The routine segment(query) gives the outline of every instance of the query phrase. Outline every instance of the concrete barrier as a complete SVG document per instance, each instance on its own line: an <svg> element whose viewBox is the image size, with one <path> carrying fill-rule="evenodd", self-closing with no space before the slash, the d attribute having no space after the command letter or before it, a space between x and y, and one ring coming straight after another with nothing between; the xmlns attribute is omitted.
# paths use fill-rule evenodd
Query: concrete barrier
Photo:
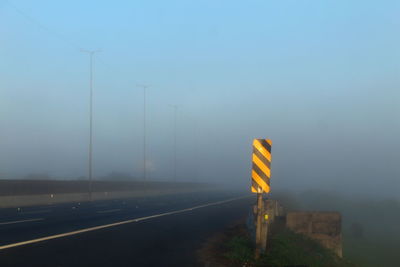
<svg viewBox="0 0 400 267"><path fill-rule="evenodd" d="M286 216L286 226L293 231L297 233L303 234L317 241L325 247L332 250L340 257L342 257L342 246L341 223L341 214L337 212L289 212Z"/></svg>
<svg viewBox="0 0 400 267"><path fill-rule="evenodd" d="M275 219L275 217L280 217L285 215L285 213L284 209L279 203L277 200L269 199L265 201L266 213L267 211L269 222L272 223Z"/></svg>
<svg viewBox="0 0 400 267"><path fill-rule="evenodd" d="M87 182L77 181L0 181L0 188L3 184L0 197L0 208L6 208L21 207L41 205L47 205L72 202L82 202L89 201L89 195L87 191ZM95 181L92 187L96 190L92 193L92 200L99 200L116 199L149 196L158 196L183 193L189 193L193 192L218 190L218 187L202 184L185 183L151 182L121 182ZM103 189L112 189L110 191ZM7 185L9 190L7 191Z"/></svg>

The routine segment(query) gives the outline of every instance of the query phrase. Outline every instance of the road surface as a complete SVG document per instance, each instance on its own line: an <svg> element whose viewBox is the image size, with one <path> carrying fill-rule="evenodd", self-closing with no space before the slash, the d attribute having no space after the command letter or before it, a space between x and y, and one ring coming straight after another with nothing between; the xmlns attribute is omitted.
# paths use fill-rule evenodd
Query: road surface
<svg viewBox="0 0 400 267"><path fill-rule="evenodd" d="M242 193L225 191L225 192L181 194L180 195L107 201L98 201L90 203L73 203L60 205L0 210L0 266L136 266L197 266L196 252L208 237L221 230L231 223L246 216L250 206L255 199Z"/></svg>

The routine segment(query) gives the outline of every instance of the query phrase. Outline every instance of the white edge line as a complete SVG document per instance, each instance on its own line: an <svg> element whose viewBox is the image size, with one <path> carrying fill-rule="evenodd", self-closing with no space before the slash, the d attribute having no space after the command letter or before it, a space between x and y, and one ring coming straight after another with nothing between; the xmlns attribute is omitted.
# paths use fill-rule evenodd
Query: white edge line
<svg viewBox="0 0 400 267"><path fill-rule="evenodd" d="M147 220L154 218L186 212L206 207L211 206L217 205L245 198L252 197L250 196L245 196L241 197L225 200L206 204L196 206L189 208L154 215L132 219L114 223L93 227L83 229L65 233L54 235L44 237L6 245L0 246L0 250L26 245L59 238L75 235L82 233L103 229L126 224Z"/></svg>
<svg viewBox="0 0 400 267"><path fill-rule="evenodd" d="M14 224L27 222L40 221L45 219L42 218L37 218L33 219L21 220L16 221L2 222L1 221L0 225L5 225Z"/></svg>

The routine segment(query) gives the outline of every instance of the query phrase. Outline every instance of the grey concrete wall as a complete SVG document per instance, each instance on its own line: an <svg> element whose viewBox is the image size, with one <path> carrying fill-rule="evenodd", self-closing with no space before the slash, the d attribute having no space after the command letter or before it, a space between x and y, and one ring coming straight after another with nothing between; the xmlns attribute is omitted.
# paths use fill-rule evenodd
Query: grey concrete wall
<svg viewBox="0 0 400 267"><path fill-rule="evenodd" d="M89 195L87 191L87 183L79 181L14 181L8 182L0 181L0 188L3 184L2 193L0 196L0 208L7 208L31 206L73 202L82 202L89 201ZM181 183L152 182L148 183L138 182L110 182L96 181L92 195L92 200L101 200L148 196L158 196L172 194L218 190L218 187L203 184ZM9 191L15 193L10 195ZM9 192L6 190L8 185Z"/></svg>
<svg viewBox="0 0 400 267"><path fill-rule="evenodd" d="M89 182L86 180L0 180L0 196L31 195L57 194L76 193L87 193L89 188ZM157 188L161 188L166 190L175 189L201 188L207 186L205 184L182 182L146 181L125 181L117 180L113 181L107 180L94 180L92 183L92 188L93 192L120 191L139 191Z"/></svg>
<svg viewBox="0 0 400 267"><path fill-rule="evenodd" d="M342 246L341 223L341 214L337 212L289 212L286 216L286 226L290 229L297 233L303 234L317 241L327 248L332 250L340 257L342 257Z"/></svg>
<svg viewBox="0 0 400 267"><path fill-rule="evenodd" d="M285 215L285 213L284 209L277 200L269 199L265 201L265 208L269 218L269 222L272 223L275 219L275 217L280 217Z"/></svg>

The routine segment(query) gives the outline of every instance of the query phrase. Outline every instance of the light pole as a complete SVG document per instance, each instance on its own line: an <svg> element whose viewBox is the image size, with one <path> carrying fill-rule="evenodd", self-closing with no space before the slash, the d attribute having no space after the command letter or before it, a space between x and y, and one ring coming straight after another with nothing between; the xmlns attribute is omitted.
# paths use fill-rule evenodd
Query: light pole
<svg viewBox="0 0 400 267"><path fill-rule="evenodd" d="M92 139L93 133L93 58L95 53L100 52L99 50L81 50L81 52L87 53L89 54L90 62L90 80L89 84L90 88L89 112L89 145L88 166L88 170L89 178L88 176L89 183L88 187L89 195L89 200L92 200L92 151L93 143Z"/></svg>
<svg viewBox="0 0 400 267"><path fill-rule="evenodd" d="M177 125L177 112L178 106L176 105L170 105L174 110L174 136L173 140L174 150L173 154L174 160L174 181L176 181L177 175L177 129L176 131Z"/></svg>
<svg viewBox="0 0 400 267"><path fill-rule="evenodd" d="M143 89L143 179L144 181L147 179L146 156L146 133L147 135L146 128L146 90L149 86L147 85L139 84L138 87L142 87Z"/></svg>

